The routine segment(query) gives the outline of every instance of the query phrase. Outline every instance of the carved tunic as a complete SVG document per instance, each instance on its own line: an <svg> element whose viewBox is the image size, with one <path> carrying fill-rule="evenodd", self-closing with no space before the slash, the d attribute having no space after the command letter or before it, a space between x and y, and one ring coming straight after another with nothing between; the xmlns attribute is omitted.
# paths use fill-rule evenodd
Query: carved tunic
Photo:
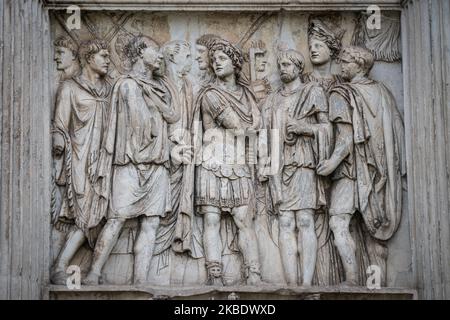
<svg viewBox="0 0 450 320"><path fill-rule="evenodd" d="M105 215L107 207L108 190L101 187L96 181L99 163L100 148L109 109L108 105L111 89L111 85L105 81L101 83L101 87L97 88L79 76L63 82L60 87L57 96L54 124L54 145L64 149L63 159L59 163L56 181L59 185L66 185L65 194L59 216L59 220L63 222L74 222L79 228L87 233L92 228L96 227Z"/></svg>
<svg viewBox="0 0 450 320"><path fill-rule="evenodd" d="M353 141L354 145L349 156L342 162L333 175L334 184L332 188L330 213L334 214L360 212L371 235L378 239L385 240L389 239L396 230L400 221L402 200L402 177L406 174L404 150L404 130L401 116L397 109L394 98L387 88L381 84L369 79L361 79L332 89L330 101L330 120L336 123L351 124L353 131Z"/></svg>
<svg viewBox="0 0 450 320"><path fill-rule="evenodd" d="M151 81L131 75L118 80L114 89L112 101L113 115L111 119L106 145L106 150L113 155L112 189L109 218L134 218L142 215L151 216L165 216L171 209L169 166L169 153L168 124L178 120L178 115L171 109L168 95L164 87L155 81Z"/></svg>
<svg viewBox="0 0 450 320"><path fill-rule="evenodd" d="M324 90L320 87L312 84L308 84L292 92L284 92L282 87L269 97L264 107L265 122L269 129L279 131L272 131L272 136L279 139L277 144L280 148L279 152L281 156L279 168L280 172L270 178L274 180L272 186L278 185L281 199L280 210L285 211L296 211L304 209L316 209L323 204L318 198L324 198L322 189L319 189L315 168L319 158L319 128L313 126L318 125L317 113L322 112L326 113L328 109L327 99ZM299 136L287 134L287 125L289 121L301 121L316 131L316 137Z"/></svg>

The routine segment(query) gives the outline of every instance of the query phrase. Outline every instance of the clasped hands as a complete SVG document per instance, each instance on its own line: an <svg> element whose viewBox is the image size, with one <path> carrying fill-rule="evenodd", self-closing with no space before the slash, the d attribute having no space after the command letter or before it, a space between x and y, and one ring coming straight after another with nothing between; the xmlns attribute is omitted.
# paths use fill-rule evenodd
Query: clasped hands
<svg viewBox="0 0 450 320"><path fill-rule="evenodd" d="M299 121L289 120L287 124L286 130L288 135L294 134L297 135L301 135L310 137L314 137L314 132L310 125L303 121Z"/></svg>
<svg viewBox="0 0 450 320"><path fill-rule="evenodd" d="M185 145L179 144L181 145L175 145L171 151L171 156L172 160L175 165L184 164L189 164L192 162L193 152L194 154L193 147L194 146L189 145Z"/></svg>

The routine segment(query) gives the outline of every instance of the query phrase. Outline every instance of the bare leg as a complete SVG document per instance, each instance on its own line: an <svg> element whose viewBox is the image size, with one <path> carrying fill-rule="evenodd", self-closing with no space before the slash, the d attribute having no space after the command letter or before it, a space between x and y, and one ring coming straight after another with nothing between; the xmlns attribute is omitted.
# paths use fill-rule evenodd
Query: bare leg
<svg viewBox="0 0 450 320"><path fill-rule="evenodd" d="M65 284L67 278L66 271L70 262L75 255L78 250L83 244L85 242L86 238L82 230L77 228L70 231L67 236L66 240L63 246L55 263L51 278L53 284Z"/></svg>
<svg viewBox="0 0 450 320"><path fill-rule="evenodd" d="M238 236L239 246L242 252L246 266L249 268L248 276L247 280L247 284L252 285L260 284L261 280L258 251L256 236L254 229L252 216L248 213L248 206L241 206L233 209L232 214L235 223L238 228L239 232Z"/></svg>
<svg viewBox="0 0 450 320"><path fill-rule="evenodd" d="M301 252L302 262L303 286L311 286L314 274L317 254L317 236L315 232L314 219L314 210L311 209L299 210L296 215L297 219L297 225L299 230L298 239L298 250Z"/></svg>
<svg viewBox="0 0 450 320"><path fill-rule="evenodd" d="M280 211L279 222L279 240L280 250L284 272L285 278L288 284L292 286L296 286L298 277L297 273L297 252L298 252L296 236L295 235L295 221L294 212L290 211Z"/></svg>
<svg viewBox="0 0 450 320"><path fill-rule="evenodd" d="M120 219L109 219L100 234L95 246L94 251L92 264L89 272L86 278L84 279L83 284L90 285L97 285L103 268L111 252L117 241L125 221L126 220Z"/></svg>
<svg viewBox="0 0 450 320"><path fill-rule="evenodd" d="M221 252L220 223L221 216L220 215L220 209L215 207L209 206L205 206L202 208L204 215L204 229L203 240L205 252L207 269L208 269L208 284L215 285L222 285L221 272L222 272L221 267Z"/></svg>
<svg viewBox="0 0 450 320"><path fill-rule="evenodd" d="M134 267L134 284L142 284L147 281L147 277L150 267L151 259L153 255L154 246L155 246L156 233L160 223L160 216L154 217L146 217L142 218L140 227L140 231L135 244L134 249L135 256Z"/></svg>
<svg viewBox="0 0 450 320"><path fill-rule="evenodd" d="M335 244L339 252L344 268L346 276L346 280L345 284L350 285L357 285L357 277L356 248L354 241L350 234L349 227L350 221L352 217L350 214L342 214L340 215L332 216L330 220L330 226L335 238Z"/></svg>

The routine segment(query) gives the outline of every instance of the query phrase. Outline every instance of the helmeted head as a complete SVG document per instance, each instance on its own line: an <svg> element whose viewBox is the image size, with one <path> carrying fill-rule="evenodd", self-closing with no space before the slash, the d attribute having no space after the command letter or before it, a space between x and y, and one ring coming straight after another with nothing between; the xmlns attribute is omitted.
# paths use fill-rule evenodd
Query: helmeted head
<svg viewBox="0 0 450 320"><path fill-rule="evenodd" d="M289 83L296 79L303 73L305 65L305 60L302 54L296 50L288 49L290 50L279 51L277 55L277 63L280 75L280 78L283 83Z"/></svg>
<svg viewBox="0 0 450 320"><path fill-rule="evenodd" d="M83 67L89 66L92 70L103 76L107 74L108 72L110 61L110 56L109 52L108 45L105 40L96 39L88 40L81 43L79 49L78 54L80 58Z"/></svg>
<svg viewBox="0 0 450 320"><path fill-rule="evenodd" d="M226 40L222 39L215 39L212 46L209 51L209 55L212 65L214 72L218 78L223 78L228 76L232 74L238 75L241 71L243 63L243 56L241 50L230 42Z"/></svg>
<svg viewBox="0 0 450 320"><path fill-rule="evenodd" d="M308 37L310 57L311 61L314 65L322 65L338 57L342 47L342 41L343 31L337 30L333 30L331 26L328 27L326 23L319 19L312 19L309 24L308 33Z"/></svg>
<svg viewBox="0 0 450 320"><path fill-rule="evenodd" d="M367 76L371 70L374 64L374 55L369 51L360 47L350 46L343 49L339 59L341 66L341 74L344 79L350 81L358 75Z"/></svg>

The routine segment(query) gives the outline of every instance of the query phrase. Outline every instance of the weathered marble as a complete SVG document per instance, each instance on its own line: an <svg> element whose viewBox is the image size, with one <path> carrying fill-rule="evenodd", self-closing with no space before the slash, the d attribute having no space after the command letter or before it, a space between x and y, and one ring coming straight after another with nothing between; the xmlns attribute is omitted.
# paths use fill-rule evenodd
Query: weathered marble
<svg viewBox="0 0 450 320"><path fill-rule="evenodd" d="M318 299L417 298L435 299L450 297L450 222L448 216L448 130L449 36L445 31L449 24L450 6L444 0L262 1L196 1L26 0L0 3L2 15L0 57L3 66L1 128L0 298L137 298L166 299L213 298L218 299L255 298ZM282 170L284 180L290 174L295 177L284 191L271 177L260 176L260 161L219 168L198 156L199 146L209 148L206 122L222 129L247 127L262 137L258 120L267 103L276 109L281 100L289 110L286 143L296 145L308 138L314 151L292 153L302 158L295 172ZM362 141L381 141L376 152L359 161L358 166L376 161L380 176L373 185L380 199L369 199L369 209L377 202L382 207L369 212L363 204L356 205L357 213L342 204L357 193L331 182L345 137L341 123L346 103L363 115L365 130L352 132L360 155ZM91 84L102 67L108 71L101 75L112 86L137 76L142 89L127 99L138 115L108 143L107 138L115 136L116 116L108 91ZM284 55L298 67L300 86L321 88L300 96L301 106L286 98L289 71L282 68L280 52L295 52L300 52L304 59ZM52 285L46 290L50 282L64 284L67 265L79 265L84 285L78 292ZM403 290L335 287L340 284L366 286L368 266L379 265L382 286L408 288ZM365 9L375 2L382 10L380 31L365 28ZM81 29L68 30L66 9L70 3L81 6ZM108 57L96 51L85 57L82 42L96 38L106 40ZM78 123L85 107L95 108L93 134L84 131L90 123ZM378 121L377 110L395 109L395 122ZM66 88L82 73L87 79L73 82L90 89L90 95ZM153 51L135 43L138 35L145 35L154 45ZM302 113L310 100L326 117ZM97 193L114 210L107 213L92 200ZM265 156L262 145L244 152L248 158ZM115 94L119 111L129 91L128 87ZM159 59L162 64L154 74L156 81L148 78L147 70ZM70 171L68 165L72 149L81 152ZM60 111L64 95L74 107L65 113ZM365 181L360 171L354 176L362 193ZM120 133L132 129L140 144ZM78 138L92 146L85 155ZM371 53L358 48L341 52L350 45L365 46ZM277 129L285 124L281 121L268 125L264 128ZM124 157L114 158L119 146L124 146ZM193 133L201 127L206 135L199 138ZM292 191L301 184L302 198ZM399 199L386 205L382 197ZM308 181L302 164L313 174ZM358 128L355 116L346 122ZM403 118L406 149L402 145ZM116 172L129 168L126 177ZM220 188L219 199L211 188ZM153 143L152 152L142 151ZM122 160L132 156L132 165ZM230 198L229 190L240 190ZM88 63L94 71L85 73ZM377 220L370 214L377 211Z"/></svg>

